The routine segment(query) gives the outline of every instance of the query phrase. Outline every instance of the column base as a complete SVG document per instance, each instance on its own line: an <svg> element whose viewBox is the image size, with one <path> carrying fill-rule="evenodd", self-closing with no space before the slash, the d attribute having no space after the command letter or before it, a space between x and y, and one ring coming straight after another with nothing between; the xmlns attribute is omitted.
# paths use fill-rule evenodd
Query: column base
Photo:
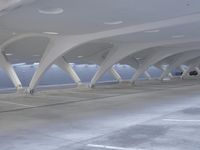
<svg viewBox="0 0 200 150"><path fill-rule="evenodd" d="M19 87L17 88L16 89L16 93L22 95L25 93L25 88Z"/></svg>
<svg viewBox="0 0 200 150"><path fill-rule="evenodd" d="M92 89L93 88L95 88L95 85L93 84L89 84L88 87Z"/></svg>
<svg viewBox="0 0 200 150"><path fill-rule="evenodd" d="M30 89L28 88L24 90L24 94L27 95L34 95L35 91L34 89Z"/></svg>
<svg viewBox="0 0 200 150"><path fill-rule="evenodd" d="M77 84L77 88L79 89L83 89L88 88L88 85L80 82Z"/></svg>

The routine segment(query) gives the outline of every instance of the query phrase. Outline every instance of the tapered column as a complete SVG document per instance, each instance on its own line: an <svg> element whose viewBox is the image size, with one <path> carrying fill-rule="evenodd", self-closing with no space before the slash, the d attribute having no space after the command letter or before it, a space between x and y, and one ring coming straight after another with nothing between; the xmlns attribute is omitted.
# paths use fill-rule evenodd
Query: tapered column
<svg viewBox="0 0 200 150"><path fill-rule="evenodd" d="M189 72L196 67L199 66L200 62L200 57L197 57L197 58L190 61L188 67L186 68L181 67L182 71L183 71L182 78L183 78L189 75Z"/></svg>
<svg viewBox="0 0 200 150"><path fill-rule="evenodd" d="M177 54L177 58L176 56L173 61L172 60L169 66L168 66L161 76L161 80L163 80L172 70L173 69L177 68L178 67L183 64L183 63L193 59L195 59L199 57L200 53L199 51L195 51L193 52L189 52L178 55Z"/></svg>
<svg viewBox="0 0 200 150"><path fill-rule="evenodd" d="M145 71L144 73L146 77L150 80L152 79L152 78L148 71Z"/></svg>
<svg viewBox="0 0 200 150"><path fill-rule="evenodd" d="M195 67L196 72L197 70L198 75L200 75L200 71L199 67Z"/></svg>
<svg viewBox="0 0 200 150"><path fill-rule="evenodd" d="M144 73L146 72L150 65L151 66L153 64L154 64L163 57L160 57L160 55L162 52L159 53L153 54L148 56L144 61L144 62L140 64L139 68L138 68L133 76L130 81L131 84L134 84L137 79Z"/></svg>
<svg viewBox="0 0 200 150"><path fill-rule="evenodd" d="M70 76L76 84L81 84L81 80L71 65L72 64L67 63L63 57L62 57L56 61L55 64L63 70L68 74L70 75Z"/></svg>
<svg viewBox="0 0 200 150"><path fill-rule="evenodd" d="M115 69L113 66L110 70L110 71L113 75L117 81L121 82L122 80L121 76L119 74Z"/></svg>
<svg viewBox="0 0 200 150"><path fill-rule="evenodd" d="M13 67L12 66L8 61L6 57L3 53L0 53L0 65L4 70L7 74L16 88L18 90L22 89L22 85Z"/></svg>

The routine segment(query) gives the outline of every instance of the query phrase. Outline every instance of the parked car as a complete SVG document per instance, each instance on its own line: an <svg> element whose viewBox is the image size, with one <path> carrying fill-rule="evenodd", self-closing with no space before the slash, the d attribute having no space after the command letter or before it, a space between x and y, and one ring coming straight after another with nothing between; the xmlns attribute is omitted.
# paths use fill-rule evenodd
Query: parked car
<svg viewBox="0 0 200 150"><path fill-rule="evenodd" d="M192 71L188 74L191 76L197 76L198 74L198 72L196 71Z"/></svg>

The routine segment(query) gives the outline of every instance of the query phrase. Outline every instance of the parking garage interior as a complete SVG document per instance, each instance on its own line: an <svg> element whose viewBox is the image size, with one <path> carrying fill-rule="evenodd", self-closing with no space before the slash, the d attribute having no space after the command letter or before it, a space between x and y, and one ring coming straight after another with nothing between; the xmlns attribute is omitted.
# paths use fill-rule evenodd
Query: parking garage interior
<svg viewBox="0 0 200 150"><path fill-rule="evenodd" d="M200 41L200 0L194 0L110 0L0 0L0 150L181 150L185 149L194 150L200 149Z"/></svg>

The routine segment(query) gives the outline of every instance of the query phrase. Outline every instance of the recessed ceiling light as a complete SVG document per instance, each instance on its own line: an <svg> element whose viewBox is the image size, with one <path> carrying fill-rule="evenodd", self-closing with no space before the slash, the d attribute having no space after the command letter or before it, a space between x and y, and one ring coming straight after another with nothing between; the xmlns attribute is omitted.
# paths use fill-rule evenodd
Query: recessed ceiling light
<svg viewBox="0 0 200 150"><path fill-rule="evenodd" d="M156 30L151 30L143 31L146 33L156 33L161 31L158 29L154 29Z"/></svg>
<svg viewBox="0 0 200 150"><path fill-rule="evenodd" d="M78 56L78 58L82 58L84 56Z"/></svg>
<svg viewBox="0 0 200 150"><path fill-rule="evenodd" d="M17 33L16 32L12 32L12 34L14 37Z"/></svg>
<svg viewBox="0 0 200 150"><path fill-rule="evenodd" d="M40 57L40 55L36 54L32 56L36 57Z"/></svg>
<svg viewBox="0 0 200 150"><path fill-rule="evenodd" d="M26 65L25 61L24 63L20 63L14 64L12 65L16 67L18 66L21 66Z"/></svg>
<svg viewBox="0 0 200 150"><path fill-rule="evenodd" d="M47 8L49 9L45 9L41 10L43 9L38 9L38 12L42 14L51 15L56 15L61 14L65 11L61 8Z"/></svg>
<svg viewBox="0 0 200 150"><path fill-rule="evenodd" d="M124 22L122 21L115 21L113 22L104 22L105 25L115 25L122 24Z"/></svg>
<svg viewBox="0 0 200 150"><path fill-rule="evenodd" d="M35 66L36 65L40 65L38 64L40 63L36 62L32 64Z"/></svg>
<svg viewBox="0 0 200 150"><path fill-rule="evenodd" d="M59 33L55 32L43 32L44 34L55 35L59 35Z"/></svg>
<svg viewBox="0 0 200 150"><path fill-rule="evenodd" d="M173 35L172 38L183 38L185 36L183 35Z"/></svg>
<svg viewBox="0 0 200 150"><path fill-rule="evenodd" d="M12 56L14 54L10 53L7 53L4 55L8 56Z"/></svg>

